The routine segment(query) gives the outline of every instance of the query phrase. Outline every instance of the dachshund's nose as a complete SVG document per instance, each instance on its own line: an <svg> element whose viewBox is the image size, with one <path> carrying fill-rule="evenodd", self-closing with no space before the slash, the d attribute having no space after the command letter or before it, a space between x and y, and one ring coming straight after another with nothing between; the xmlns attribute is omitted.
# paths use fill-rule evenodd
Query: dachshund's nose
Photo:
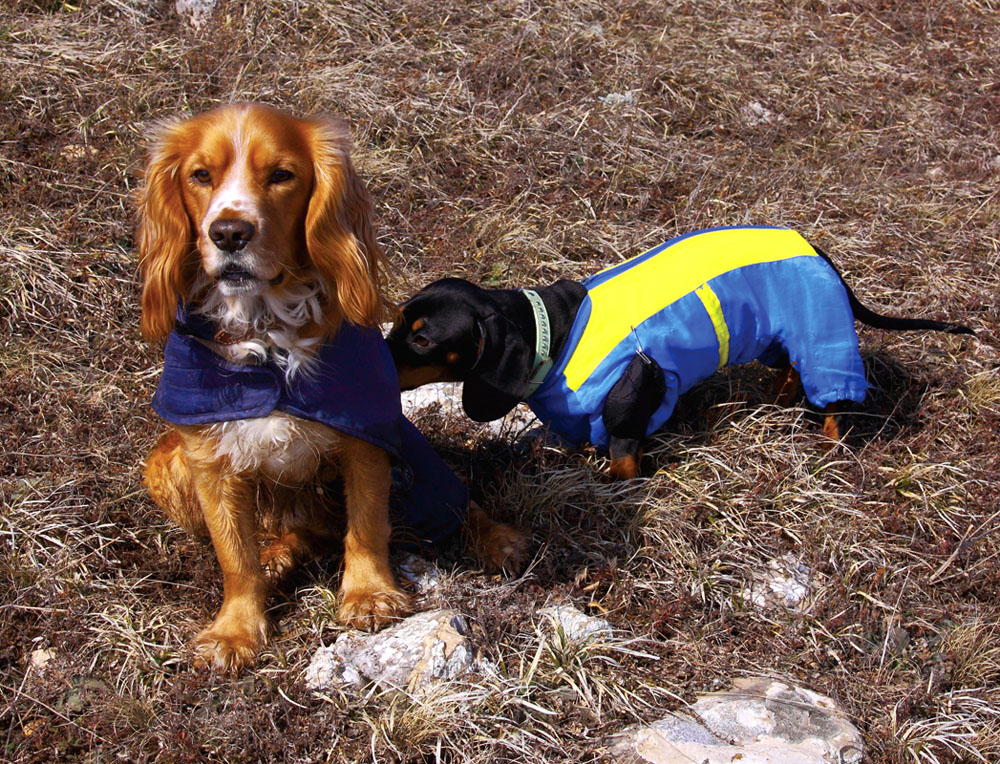
<svg viewBox="0 0 1000 764"><path fill-rule="evenodd" d="M247 221L239 219L217 219L209 226L209 236L219 249L228 252L235 252L244 248L254 235L255 231L254 225Z"/></svg>

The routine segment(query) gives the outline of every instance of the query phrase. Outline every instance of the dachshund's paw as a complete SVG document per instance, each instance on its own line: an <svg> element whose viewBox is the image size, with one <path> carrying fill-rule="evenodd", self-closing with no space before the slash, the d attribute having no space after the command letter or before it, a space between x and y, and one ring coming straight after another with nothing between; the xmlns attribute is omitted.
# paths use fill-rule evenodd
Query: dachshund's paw
<svg viewBox="0 0 1000 764"><path fill-rule="evenodd" d="M410 595L394 586L370 591L341 591L341 604L337 614L339 622L347 627L372 631L377 630L406 616L413 610Z"/></svg>
<svg viewBox="0 0 1000 764"><path fill-rule="evenodd" d="M528 535L509 525L495 521L473 540L473 550L486 572L512 575L520 573L527 563L529 556L530 539Z"/></svg>
<svg viewBox="0 0 1000 764"><path fill-rule="evenodd" d="M233 671L252 663L260 649L266 642L270 624L262 614L257 622L237 622L236 619L218 617L216 621L197 636L193 644L195 655L195 664L222 671Z"/></svg>
<svg viewBox="0 0 1000 764"><path fill-rule="evenodd" d="M639 476L639 455L635 454L626 454L611 459L608 471L608 476L611 481L618 481L634 479Z"/></svg>

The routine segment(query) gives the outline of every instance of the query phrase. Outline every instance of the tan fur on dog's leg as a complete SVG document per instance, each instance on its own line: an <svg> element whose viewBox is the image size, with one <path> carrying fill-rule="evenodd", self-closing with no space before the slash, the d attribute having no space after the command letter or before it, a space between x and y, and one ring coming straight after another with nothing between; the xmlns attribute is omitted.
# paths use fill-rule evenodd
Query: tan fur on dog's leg
<svg viewBox="0 0 1000 764"><path fill-rule="evenodd" d="M836 417L839 411L839 403L829 403L824 410L825 418L824 416L823 430L824 434L829 440L823 443L823 450L831 450L841 439L841 435L839 425Z"/></svg>
<svg viewBox="0 0 1000 764"><path fill-rule="evenodd" d="M155 503L178 525L199 536L208 536L208 529L196 494L190 466L184 452L183 442L179 433L172 428L162 436L147 459L144 471L143 481Z"/></svg>
<svg viewBox="0 0 1000 764"><path fill-rule="evenodd" d="M800 384L800 376L797 370L793 366L789 366L786 370L780 371L775 380L773 391L776 404L783 406L789 406L794 402L799 390Z"/></svg>
<svg viewBox="0 0 1000 764"><path fill-rule="evenodd" d="M263 487L259 489L258 502L258 512L262 503L273 508L265 517L269 521L269 543L260 551L260 561L266 577L273 583L281 582L300 564L313 556L317 547L322 545L332 535L331 518L321 496L307 487L278 484L273 485L267 484L265 494Z"/></svg>
<svg viewBox="0 0 1000 764"><path fill-rule="evenodd" d="M223 576L224 594L222 606L213 623L199 634L194 644L199 659L214 668L230 670L250 663L267 639L270 625L264 609L269 588L258 558L254 498L251 486L242 478L222 475L215 465L194 468L194 482Z"/></svg>
<svg viewBox="0 0 1000 764"><path fill-rule="evenodd" d="M491 573L501 572L509 574L521 573L527 561L529 538L522 532L511 526L494 521L477 503L470 501L467 519L467 541L469 547L483 566L484 570Z"/></svg>
<svg viewBox="0 0 1000 764"><path fill-rule="evenodd" d="M390 531L388 500L391 478L391 467L388 454L382 449L356 438L343 436L341 462L347 511L347 528L344 541L344 568L341 589L341 602L337 618L347 626L364 629L377 629L407 614L411 609L410 597L396 585L388 561L388 546Z"/></svg>

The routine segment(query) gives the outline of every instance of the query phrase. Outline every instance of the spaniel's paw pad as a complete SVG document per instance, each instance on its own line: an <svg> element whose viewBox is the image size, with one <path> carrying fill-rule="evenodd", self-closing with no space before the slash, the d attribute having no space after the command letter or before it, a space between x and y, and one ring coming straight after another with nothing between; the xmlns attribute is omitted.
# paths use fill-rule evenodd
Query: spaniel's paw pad
<svg viewBox="0 0 1000 764"><path fill-rule="evenodd" d="M367 630L377 630L406 616L413 610L410 596L401 590L393 588L383 590L342 593L342 602L337 615L341 624L351 628Z"/></svg>

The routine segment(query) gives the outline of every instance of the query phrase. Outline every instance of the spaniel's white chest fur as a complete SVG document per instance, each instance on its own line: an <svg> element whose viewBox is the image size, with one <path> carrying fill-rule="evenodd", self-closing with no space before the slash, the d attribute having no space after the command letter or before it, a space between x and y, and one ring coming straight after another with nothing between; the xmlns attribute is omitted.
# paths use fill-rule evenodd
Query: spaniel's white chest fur
<svg viewBox="0 0 1000 764"><path fill-rule="evenodd" d="M277 412L265 417L222 422L211 425L210 432L216 442L216 456L227 459L234 473L257 472L279 484L302 484L311 480L318 470L324 455L328 455L339 445L339 434L327 425Z"/></svg>

